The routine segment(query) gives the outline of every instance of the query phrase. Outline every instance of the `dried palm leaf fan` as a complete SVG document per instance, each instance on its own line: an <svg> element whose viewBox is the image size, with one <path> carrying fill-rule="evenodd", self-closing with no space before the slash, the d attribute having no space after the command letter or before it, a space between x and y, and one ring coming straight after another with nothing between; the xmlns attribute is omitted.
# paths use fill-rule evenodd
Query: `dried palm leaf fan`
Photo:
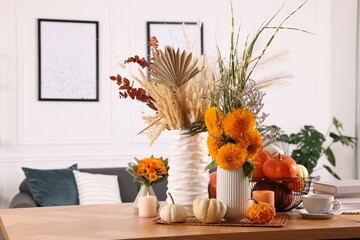
<svg viewBox="0 0 360 240"><path fill-rule="evenodd" d="M166 46L164 51L160 51L160 53L158 57L154 59L154 61L151 65L152 73L153 77L151 81L169 86L178 87L182 86L195 76L201 71L197 66L198 59L193 60L192 53L187 54L185 50L180 52L179 47L175 53L174 48Z"/></svg>

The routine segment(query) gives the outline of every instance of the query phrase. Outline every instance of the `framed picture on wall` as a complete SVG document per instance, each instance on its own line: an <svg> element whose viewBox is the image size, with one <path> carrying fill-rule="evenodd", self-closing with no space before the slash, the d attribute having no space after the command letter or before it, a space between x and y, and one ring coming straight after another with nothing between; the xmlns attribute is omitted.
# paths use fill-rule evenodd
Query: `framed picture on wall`
<svg viewBox="0 0 360 240"><path fill-rule="evenodd" d="M190 50L193 52L198 52L199 54L203 54L203 25L199 26L196 22L153 22L149 21L151 22L147 22L147 44L151 36L156 36L159 42L159 49L164 49L165 46L171 46L175 48L175 49L180 48L181 50L185 49ZM147 45L147 51L148 61L150 58L150 47Z"/></svg>
<svg viewBox="0 0 360 240"><path fill-rule="evenodd" d="M99 80L98 25L98 21L57 20L52 19L38 19L38 33L39 89L38 96L39 100L54 101L99 101L99 93L98 84Z"/></svg>

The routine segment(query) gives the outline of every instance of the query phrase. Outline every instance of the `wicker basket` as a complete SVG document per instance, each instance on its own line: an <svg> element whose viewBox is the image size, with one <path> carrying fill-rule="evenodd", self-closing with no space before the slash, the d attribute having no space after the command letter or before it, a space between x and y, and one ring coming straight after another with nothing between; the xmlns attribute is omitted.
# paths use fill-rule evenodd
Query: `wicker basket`
<svg viewBox="0 0 360 240"><path fill-rule="evenodd" d="M302 196L308 194L310 189L311 181L310 179L292 178L271 179L267 178L261 179L252 179L256 181L251 182L252 191L257 190L270 190L275 192L275 207L277 212L282 212L289 211L293 209L299 205L302 201Z"/></svg>

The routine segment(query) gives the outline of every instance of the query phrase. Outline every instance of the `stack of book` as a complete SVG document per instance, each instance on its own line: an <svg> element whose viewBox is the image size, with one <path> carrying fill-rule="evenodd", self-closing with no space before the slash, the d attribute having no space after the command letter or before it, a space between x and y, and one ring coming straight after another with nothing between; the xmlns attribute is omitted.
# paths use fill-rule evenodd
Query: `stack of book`
<svg viewBox="0 0 360 240"><path fill-rule="evenodd" d="M341 201L342 205L342 210L353 209L360 209L360 179L345 179L343 180L322 181L314 182L313 185L313 192L319 194L324 194L333 195L336 199Z"/></svg>

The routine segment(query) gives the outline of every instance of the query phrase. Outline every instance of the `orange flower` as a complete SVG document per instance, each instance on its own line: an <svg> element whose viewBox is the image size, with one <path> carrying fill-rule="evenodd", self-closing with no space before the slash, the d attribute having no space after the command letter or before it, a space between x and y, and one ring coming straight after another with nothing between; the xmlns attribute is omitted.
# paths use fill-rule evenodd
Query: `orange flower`
<svg viewBox="0 0 360 240"><path fill-rule="evenodd" d="M140 176L143 175L147 175L147 171L144 163L140 162L138 166L137 174Z"/></svg>
<svg viewBox="0 0 360 240"><path fill-rule="evenodd" d="M218 150L216 161L219 166L220 167L227 170L232 169L237 169L242 167L246 160L247 154L246 149L245 149L240 146L236 144L230 143L228 143L224 145Z"/></svg>
<svg viewBox="0 0 360 240"><path fill-rule="evenodd" d="M148 157L150 158L145 158L141 160L137 160L138 164L134 164L128 163L129 167L126 169L131 175L135 177L135 180L144 185L149 186L155 182L156 180L164 178L166 179L168 175L168 159L162 160L164 159L160 158Z"/></svg>
<svg viewBox="0 0 360 240"><path fill-rule="evenodd" d="M224 115L219 108L215 107L210 107L206 112L204 117L205 123L209 133L214 136L219 137L221 136L221 131L220 124L222 121L224 117Z"/></svg>
<svg viewBox="0 0 360 240"><path fill-rule="evenodd" d="M258 153L262 146L262 138L260 132L256 130L253 130L246 133L245 134L248 144L246 149L248 154L247 157L251 159L257 156Z"/></svg>
<svg viewBox="0 0 360 240"><path fill-rule="evenodd" d="M147 171L148 169L148 173L149 175L156 174L156 170L153 168L148 168Z"/></svg>
<svg viewBox="0 0 360 240"><path fill-rule="evenodd" d="M156 174L149 174L149 180L152 181L156 181L158 177L157 176Z"/></svg>
<svg viewBox="0 0 360 240"><path fill-rule="evenodd" d="M207 142L209 152L210 156L214 159L216 159L217 152L218 150L221 146L221 144L219 140L213 136L212 135L208 135Z"/></svg>
<svg viewBox="0 0 360 240"><path fill-rule="evenodd" d="M236 141L239 141L244 133L254 128L256 123L256 119L254 115L250 110L246 109L235 109L226 115L223 120L223 125L224 133L231 138Z"/></svg>

